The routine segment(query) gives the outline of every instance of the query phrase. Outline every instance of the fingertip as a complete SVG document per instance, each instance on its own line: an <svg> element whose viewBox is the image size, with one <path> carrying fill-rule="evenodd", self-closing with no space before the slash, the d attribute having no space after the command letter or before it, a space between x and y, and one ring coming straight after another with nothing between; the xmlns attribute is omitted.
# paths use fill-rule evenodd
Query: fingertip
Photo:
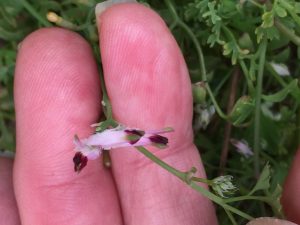
<svg viewBox="0 0 300 225"><path fill-rule="evenodd" d="M281 200L286 217L293 222L300 224L300 173L299 175L300 167L300 149L299 149L296 154L295 156L288 175L286 179L284 184L282 197Z"/></svg>
<svg viewBox="0 0 300 225"><path fill-rule="evenodd" d="M49 101L59 100L71 103L79 104L83 101L90 101L90 96L99 97L100 93L99 87L100 81L97 75L97 68L93 58L91 48L83 38L76 33L60 28L42 28L30 34L23 40L19 50L16 65L14 89L15 102L18 116L18 111L25 111L29 112L38 108L31 106L30 101L38 101L40 107L47 105ZM77 107L77 110L84 109L86 107ZM84 66L86 62L89 62L89 67ZM61 98L52 98L53 94ZM66 97L73 97L71 101ZM62 93L56 93L58 89Z"/></svg>
<svg viewBox="0 0 300 225"><path fill-rule="evenodd" d="M142 5L133 3L116 4L103 12L98 21L101 54L105 79L108 92L113 108L114 118L125 125L142 129L157 129L171 126L176 131L167 135L170 141L170 147L163 151L155 151L156 155L174 167L186 170L193 166L198 166L200 163L199 154L192 144L193 137L191 124L192 118L192 104L191 85L186 65L180 50L174 38L165 23L156 12ZM113 160L113 172L117 183L121 201L125 223L156 224L168 222L175 224L187 223L192 224L217 224L212 203L187 187L174 177L167 173L137 152L124 149L123 151L113 151L111 155ZM206 176L201 164L198 173ZM151 218L152 213L156 215L155 219ZM127 174L134 174L128 178ZM172 190L167 189L172 185Z"/></svg>
<svg viewBox="0 0 300 225"><path fill-rule="evenodd" d="M100 44L105 80L114 111L116 119L126 124L143 128L156 128L160 126L173 126L177 134L185 138L191 139L192 102L190 82L185 62L176 41L170 32L165 23L156 12L140 4L134 3L124 3L115 5L106 10L101 16L100 23L98 25L100 40ZM185 123L177 119L180 118L185 118Z"/></svg>
<svg viewBox="0 0 300 225"><path fill-rule="evenodd" d="M246 224L249 225L297 225L293 223L288 221L275 218L267 217L262 217L254 219L248 223Z"/></svg>
<svg viewBox="0 0 300 225"><path fill-rule="evenodd" d="M106 221L112 220L114 224L120 224L120 217L118 201L111 175L108 171L104 170L100 163L94 162L79 175L74 173L72 159L74 155L73 137L75 133L81 137L88 136L92 131L90 125L96 122L100 115L100 104L101 100L100 83L96 63L89 45L82 37L75 33L61 28L43 28L29 35L21 44L17 59L15 75L15 101L17 132L17 141L16 160L14 168L14 183L16 191L16 196L20 211L20 216L24 224L96 224L99 219Z"/></svg>

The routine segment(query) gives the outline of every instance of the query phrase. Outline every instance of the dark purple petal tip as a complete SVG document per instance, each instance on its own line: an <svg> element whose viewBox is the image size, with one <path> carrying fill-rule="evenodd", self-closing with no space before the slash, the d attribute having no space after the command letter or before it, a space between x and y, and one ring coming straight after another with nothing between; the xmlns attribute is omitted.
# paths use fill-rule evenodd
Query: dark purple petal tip
<svg viewBox="0 0 300 225"><path fill-rule="evenodd" d="M167 145L168 143L168 138L165 137L160 135L152 135L154 136L150 136L149 139L152 143L162 145Z"/></svg>
<svg viewBox="0 0 300 225"><path fill-rule="evenodd" d="M140 130L133 129L129 130L128 129L124 130L125 133L135 135L142 137L145 133L144 131Z"/></svg>
<svg viewBox="0 0 300 225"><path fill-rule="evenodd" d="M87 164L87 162L88 160L86 156L85 156L80 152L76 152L75 156L73 157L74 167L74 171L79 173Z"/></svg>
<svg viewBox="0 0 300 225"><path fill-rule="evenodd" d="M144 131L132 129L133 130L124 130L124 131L127 135L127 139L129 142L129 143L133 145L139 141L140 139L145 133Z"/></svg>

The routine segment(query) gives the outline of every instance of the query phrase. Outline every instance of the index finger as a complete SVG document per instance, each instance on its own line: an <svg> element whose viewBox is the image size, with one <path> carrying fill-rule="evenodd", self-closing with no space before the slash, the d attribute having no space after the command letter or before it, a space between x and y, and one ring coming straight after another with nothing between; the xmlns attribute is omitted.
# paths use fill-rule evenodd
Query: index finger
<svg viewBox="0 0 300 225"><path fill-rule="evenodd" d="M113 108L114 117L120 122L130 127L145 129L153 129L171 126L175 129L174 133L169 135L170 147L164 150L154 152L162 159L178 169L187 171L193 166L198 167L199 175L204 177L205 173L200 160L199 154L192 142L193 138L191 125L192 115L192 105L191 86L185 62L175 41L162 19L153 11L139 4L131 4L126 3L113 6L97 17L100 40L101 53L106 84ZM188 187L179 180L143 156L138 151L122 149L111 151L114 175L118 187L124 218L126 224L152 225L163 224L208 224L212 225L217 224L213 206L211 202Z"/></svg>

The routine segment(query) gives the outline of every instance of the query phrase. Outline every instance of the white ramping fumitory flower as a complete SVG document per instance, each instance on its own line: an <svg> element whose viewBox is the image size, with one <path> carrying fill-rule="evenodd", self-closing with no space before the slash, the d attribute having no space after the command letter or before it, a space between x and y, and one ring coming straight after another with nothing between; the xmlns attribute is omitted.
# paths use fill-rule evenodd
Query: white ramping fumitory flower
<svg viewBox="0 0 300 225"><path fill-rule="evenodd" d="M238 152L247 158L254 155L253 154L253 153L247 142L245 140L241 140L241 141L231 138L233 139L230 139L230 142L236 147Z"/></svg>
<svg viewBox="0 0 300 225"><path fill-rule="evenodd" d="M159 135L161 134L173 131L173 128L166 128L159 130L149 130L145 131L138 129L127 128L122 126L120 126L111 129L107 129L102 132L96 133L85 139L79 139L76 135L74 139L75 149L76 153L73 159L74 165L74 170L79 173L86 165L88 160L93 160L99 157L103 150L108 150L122 147L139 146L152 145L161 148L167 147L168 141L166 137Z"/></svg>
<svg viewBox="0 0 300 225"><path fill-rule="evenodd" d="M276 72L278 74L281 76L289 76L291 75L289 69L285 64L272 62L270 64L271 66Z"/></svg>

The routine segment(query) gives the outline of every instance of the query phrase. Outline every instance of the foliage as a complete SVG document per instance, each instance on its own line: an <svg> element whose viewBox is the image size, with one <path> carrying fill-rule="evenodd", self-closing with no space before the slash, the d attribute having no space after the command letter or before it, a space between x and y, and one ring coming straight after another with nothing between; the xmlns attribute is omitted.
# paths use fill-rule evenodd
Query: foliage
<svg viewBox="0 0 300 225"><path fill-rule="evenodd" d="M215 177L221 171L234 176L241 196L256 192L265 196L265 204L256 201L236 202L229 198L228 202L254 216L278 215L280 189L278 184L282 184L294 152L299 145L300 137L299 127L300 123L300 91L299 86L300 60L300 4L295 0L269 0L265 1L245 0L205 0L173 1L143 0L143 4L156 10L165 20L178 42L187 62L192 82L201 82L206 93L202 95L201 103L195 100L195 109L200 103L203 108L215 107L216 113L205 130L195 130L195 142L201 150L204 163L209 177ZM55 24L78 32L88 40L98 56L98 41L93 10L97 0L68 0L60 1L50 0L40 1L12 0L0 2L0 119L0 149L14 150L14 138L13 75L18 45L27 34L41 27L55 25L47 20L46 15L50 10L63 18L63 22ZM233 146L223 140L225 135L238 140L245 140L254 151L254 157L246 158L235 151ZM234 217L227 217L228 211L219 210L218 215L225 224L234 223ZM289 70L289 75L284 75L273 65L282 65ZM256 179L260 169L267 161L271 165L264 169L257 183ZM227 145L231 151L225 158L221 158L222 150ZM235 75L239 79L238 85L231 87ZM229 98L233 94L237 96L231 107ZM233 130L229 134L225 128L229 123ZM239 218L236 222L239 224L244 220ZM226 165L222 170L220 163ZM273 179L268 179L271 173Z"/></svg>

